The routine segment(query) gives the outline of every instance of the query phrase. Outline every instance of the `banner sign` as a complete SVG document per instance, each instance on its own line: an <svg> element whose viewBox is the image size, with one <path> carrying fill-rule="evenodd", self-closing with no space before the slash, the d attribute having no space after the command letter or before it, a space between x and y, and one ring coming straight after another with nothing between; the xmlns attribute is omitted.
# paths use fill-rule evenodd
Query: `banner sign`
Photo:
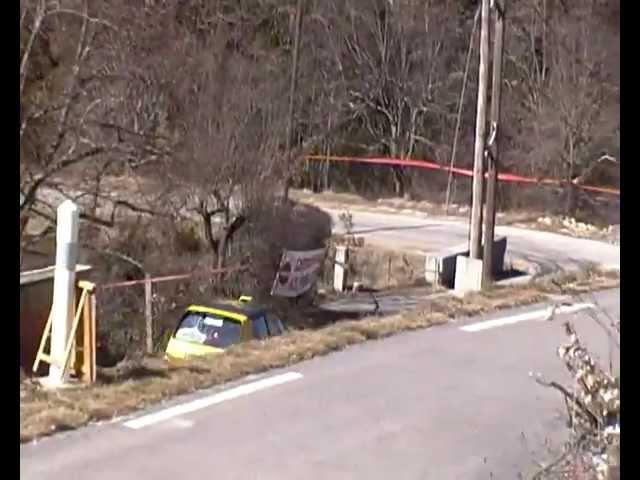
<svg viewBox="0 0 640 480"><path fill-rule="evenodd" d="M316 282L325 257L325 249L319 249L308 251L298 251L284 250L279 268L275 278L271 292L271 295L285 297L296 297L301 295L313 287Z"/></svg>

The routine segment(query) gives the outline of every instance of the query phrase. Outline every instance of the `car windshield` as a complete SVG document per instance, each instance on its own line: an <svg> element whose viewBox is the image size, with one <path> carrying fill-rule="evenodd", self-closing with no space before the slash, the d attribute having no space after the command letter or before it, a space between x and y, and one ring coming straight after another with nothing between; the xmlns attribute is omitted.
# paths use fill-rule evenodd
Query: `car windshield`
<svg viewBox="0 0 640 480"><path fill-rule="evenodd" d="M239 342L241 338L241 327L239 323L227 318L198 312L190 312L182 320L175 334L175 339L180 340L187 341L222 349Z"/></svg>

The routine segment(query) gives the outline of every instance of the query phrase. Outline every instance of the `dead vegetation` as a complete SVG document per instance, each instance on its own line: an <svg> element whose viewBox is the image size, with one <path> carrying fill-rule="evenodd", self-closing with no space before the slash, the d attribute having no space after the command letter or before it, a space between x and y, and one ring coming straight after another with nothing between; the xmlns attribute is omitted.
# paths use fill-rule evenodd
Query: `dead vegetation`
<svg viewBox="0 0 640 480"><path fill-rule="evenodd" d="M208 237L210 261L224 264L227 242L244 226L251 204L274 202L273 190L279 188L285 170L294 170L298 186L316 185L378 197L393 194L442 204L447 181L441 173L405 171L396 167L317 163L304 167L299 155L318 154L416 157L468 168L473 135L475 68L471 69L468 96L459 98L476 7L473 2L353 0L308 1L303 30L293 133L295 165L284 165L284 128L293 31L293 4L274 0L161 2L62 0L25 0L20 2L20 58L21 240L25 248L34 236L51 235L56 205L66 197L82 203L82 219L107 230L117 225L123 213L171 219L182 206L198 217ZM619 185L619 44L618 2L572 1L557 5L539 1L509 6L510 31L505 53L504 170L536 177L553 176L567 181L560 189L566 198L551 198L546 189L530 195L519 185L501 185L501 208L518 205L548 210L559 205L581 210L572 182ZM123 183L134 177L159 180L165 188L134 201L115 193L111 180ZM453 202L463 205L468 200L466 180L453 184ZM452 137L459 119L460 137L457 158L452 158Z"/></svg>
<svg viewBox="0 0 640 480"><path fill-rule="evenodd" d="M620 478L620 369L615 369L611 357L608 368L604 368L581 341L572 323L565 321L564 329L569 341L558 348L558 355L573 379L573 385L564 385L556 381L546 379L539 373L533 375L536 382L545 387L557 390L565 402L569 438L559 456L542 467L534 477L534 480L551 480L571 478L579 478L587 480L616 480ZM590 314L609 338L610 358L614 349L619 353L620 343L620 320L611 316L600 310Z"/></svg>
<svg viewBox="0 0 640 480"><path fill-rule="evenodd" d="M99 421L109 420L171 397L239 379L247 375L289 365L369 340L382 338L401 332L427 328L445 323L454 318L476 315L515 306L532 304L548 299L547 295L565 287L564 293L580 290L588 285L598 289L615 286L619 282L613 274L601 274L594 271L580 279L576 276L555 280L557 287L541 284L533 284L522 287L495 288L483 294L468 295L462 298L440 298L409 312L387 317L373 317L357 320L339 322L314 330L293 330L281 337L261 342L253 342L234 347L221 356L190 362L178 367L170 367L160 358L155 357L122 363L116 367L102 370L97 385L54 391L44 390L31 380L21 381L20 434L21 442Z"/></svg>
<svg viewBox="0 0 640 480"><path fill-rule="evenodd" d="M112 239L118 252L143 260L144 272L126 262L116 261L108 256L95 254L92 263L96 269L94 279L98 285L123 280L141 280L145 272L154 276L193 273L191 278L155 284L153 288L154 344L160 352L166 345L167 334L173 329L180 314L189 304L210 302L213 298L234 298L248 293L259 301L265 300L279 311L287 306L269 294L283 249L308 250L323 247L331 232L331 220L328 214L314 207L305 205L265 205L250 210L246 215L246 224L231 238L226 256L229 267L240 266L245 269L218 275L209 274L212 256L208 255L209 245L197 223L185 222L180 226L146 222L132 225L126 236ZM140 353L144 343L145 328L144 319L144 286L137 286L102 290L98 293L99 335L101 365L106 366ZM168 243L172 245L172 254L168 256L161 246ZM286 318L296 318L287 314Z"/></svg>
<svg viewBox="0 0 640 480"><path fill-rule="evenodd" d="M570 273L555 274L542 279L538 283L538 287L540 291L546 294L565 295L579 295L594 291L611 288L619 286L620 280L620 272L617 270L603 270L593 267Z"/></svg>
<svg viewBox="0 0 640 480"><path fill-rule="evenodd" d="M558 233L578 238L584 238L604 241L616 244L620 243L620 224L602 225L597 225L590 223L579 221L572 217L562 217L541 216L533 221L518 221L511 223L515 226Z"/></svg>
<svg viewBox="0 0 640 480"><path fill-rule="evenodd" d="M21 391L21 441L25 442L37 437L80 426L93 421L108 420L173 396L224 383L273 368L282 367L347 347L367 340L381 338L397 332L425 328L446 321L446 316L437 313L428 315L417 314L339 323L316 331L295 331L267 342L253 342L232 348L226 353L215 358L189 362L181 367L170 367L159 358L143 359L136 363L109 370L101 375L101 381L97 386L59 391L45 391L31 383L23 383Z"/></svg>

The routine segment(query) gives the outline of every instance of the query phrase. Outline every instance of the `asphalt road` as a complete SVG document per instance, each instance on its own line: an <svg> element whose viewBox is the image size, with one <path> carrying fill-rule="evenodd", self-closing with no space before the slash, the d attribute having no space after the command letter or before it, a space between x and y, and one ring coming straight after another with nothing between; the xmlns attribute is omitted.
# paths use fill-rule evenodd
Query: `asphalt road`
<svg viewBox="0 0 640 480"><path fill-rule="evenodd" d="M565 340L561 320L572 317L583 340L607 362L610 348L606 336L585 310L558 316L554 321L540 321L548 305L539 305L482 317L463 319L451 324L371 342L260 376L268 383L282 373L297 372L294 381L259 389L254 379L245 380L239 390L232 386L191 395L132 418L64 434L20 448L21 479L132 479L183 480L212 478L235 479L514 479L531 468L535 459L549 458L545 442L556 445L564 439L563 402L557 393L537 385L529 376L530 371L540 372L549 378L567 380L567 375L555 354L557 346ZM619 290L609 290L594 297L610 315L619 316ZM127 427L147 421L152 423L137 429ZM576 302L594 302L593 298L572 300Z"/></svg>
<svg viewBox="0 0 640 480"><path fill-rule="evenodd" d="M531 274L544 274L564 270L576 269L592 264L608 267L619 268L620 260L620 247L598 241L570 237L552 233L505 226L496 227L496 236L507 236L507 260L527 265ZM396 249L430 252L459 245L465 245L468 241L468 227L466 219L427 217L385 212L372 212L352 211L353 233L365 238L365 242ZM326 210L332 215L335 232L344 232L343 224L338 217L343 212L336 210Z"/></svg>

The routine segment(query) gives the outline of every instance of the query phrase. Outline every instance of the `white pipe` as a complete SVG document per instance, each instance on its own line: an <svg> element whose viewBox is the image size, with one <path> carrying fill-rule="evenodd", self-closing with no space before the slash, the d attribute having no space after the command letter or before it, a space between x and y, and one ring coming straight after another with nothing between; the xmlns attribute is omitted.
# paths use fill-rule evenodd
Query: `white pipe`
<svg viewBox="0 0 640 480"><path fill-rule="evenodd" d="M75 306L75 286L76 266L78 258L78 233L79 211L77 205L70 200L66 200L58 207L57 214L56 249L56 262L54 276L54 284L52 314L51 349L51 356L54 363L59 364L50 366L48 380L50 384L64 384L66 379L61 368L72 325Z"/></svg>

